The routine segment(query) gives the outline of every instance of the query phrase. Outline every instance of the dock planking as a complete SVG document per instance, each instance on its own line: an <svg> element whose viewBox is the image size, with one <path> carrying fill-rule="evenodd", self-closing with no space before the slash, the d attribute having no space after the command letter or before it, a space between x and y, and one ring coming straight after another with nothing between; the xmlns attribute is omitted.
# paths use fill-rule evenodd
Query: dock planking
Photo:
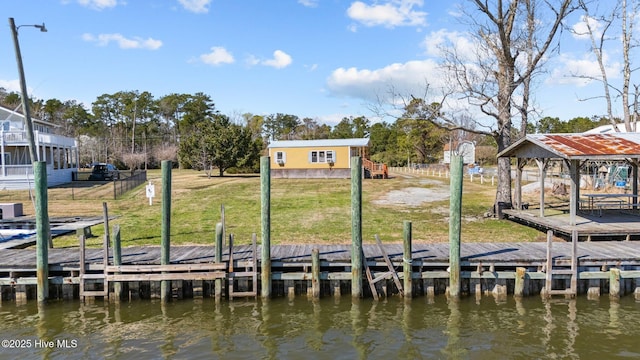
<svg viewBox="0 0 640 360"><path fill-rule="evenodd" d="M528 210L518 210L512 209L502 210L507 219L516 222L545 231L549 230L553 230L555 234L566 238L570 238L572 231L577 230L581 238L602 239L640 239L640 212L637 210L632 211L628 210L603 210L601 214L588 211L581 211L576 217L576 225L571 226L568 211L559 213L551 213L547 214L543 217L539 217L539 209L530 209Z"/></svg>
<svg viewBox="0 0 640 360"><path fill-rule="evenodd" d="M546 263L546 244L538 242L515 243L462 243L461 248L461 266L493 265L510 267L521 266L540 266ZM310 266L312 250L318 248L322 267L343 266L351 262L351 244L308 245L273 245L271 253L272 257L272 267L277 268ZM596 266L622 264L632 266L640 266L640 242L627 242L599 241L597 242L581 242L578 246L578 257L580 266ZM447 267L449 260L449 243L414 243L412 249L413 266L434 267ZM199 245L197 246L171 246L171 264L194 264L214 262L215 246ZM3 249L0 253L0 271L10 269L36 269L36 251L32 249ZM161 248L157 246L140 246L122 248L122 264L127 265L151 265L160 263ZM75 248L49 248L49 266L52 271L77 270L79 266L79 250ZM383 256L376 244L364 244L363 248L366 260L373 266L384 265ZM402 244L388 243L382 246L395 266L402 266ZM238 245L233 248L233 261L240 263L251 260L252 252L250 245ZM554 258L571 258L571 243L557 242L554 245ZM88 264L103 264L103 249L86 249L86 260ZM229 248L223 250L223 262L229 261ZM258 261L262 252L258 249Z"/></svg>

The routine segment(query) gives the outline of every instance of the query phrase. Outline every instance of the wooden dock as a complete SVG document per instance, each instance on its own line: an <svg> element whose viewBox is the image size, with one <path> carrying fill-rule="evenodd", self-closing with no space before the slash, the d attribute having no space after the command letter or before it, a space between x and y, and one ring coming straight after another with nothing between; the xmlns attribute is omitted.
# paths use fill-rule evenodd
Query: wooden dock
<svg viewBox="0 0 640 360"><path fill-rule="evenodd" d="M50 229L52 238L63 235L79 231L85 235L90 235L92 226L102 224L105 220L101 217L53 217L49 219L51 230ZM0 220L0 229L35 229L35 218L33 217L17 217L19 218L6 219ZM5 249L16 249L25 248L36 244L35 230L33 235L14 239L0 239L0 250Z"/></svg>
<svg viewBox="0 0 640 360"><path fill-rule="evenodd" d="M253 265L253 251L250 245L233 246L231 263L228 248L223 252L222 265L214 264L215 246L171 246L171 264L166 268L159 268L161 248L152 246L122 248L122 266L142 266L155 265L158 274L164 273L172 266L180 267L181 272L189 275L185 277L143 274L113 277L107 287L113 287L115 280L140 283L127 288L125 298L154 298L155 280L171 279L174 289L174 297L212 296L214 279L229 280L231 271L238 272ZM461 247L462 294L513 293L518 271L524 271L527 284L524 295L537 295L544 287L547 263L547 244L540 242L515 243L463 243ZM351 275L351 245L276 245L271 247L273 290L275 296L306 294L310 291L312 276L312 251L318 248L320 263L319 274L321 293L325 295L348 292ZM620 294L633 293L640 297L640 242L616 241L580 242L577 249L579 292L592 294L614 290ZM449 247L447 243L415 243L412 247L413 296L441 294L445 292L448 280ZM36 281L36 251L31 249L5 249L0 252L0 286L3 300L33 298ZM80 279L80 252L78 248L49 249L50 298L77 298ZM380 248L374 244L364 244L364 260L375 276L386 273L387 280L376 284L384 295L398 294L382 252L387 253L394 269L399 270L395 276L402 278L403 244L385 244ZM103 249L85 249L85 271L99 274L105 272ZM553 267L570 266L572 250L569 242L553 242ZM553 278L562 288L570 277L560 275ZM253 287L251 279L235 285L239 287ZM113 274L120 269L114 266L109 256L109 268ZM197 272L206 270L211 275L199 276ZM371 292L365 292L365 296L372 296ZM614 288L611 281L618 281ZM256 253L259 262L260 249Z"/></svg>
<svg viewBox="0 0 640 360"><path fill-rule="evenodd" d="M544 231L551 230L558 236L570 238L572 231L577 230L581 240L640 240L640 213L638 210L630 211L620 210L580 211L576 217L576 226L569 225L569 215L568 211L550 211L543 217L539 217L539 209L520 210L510 209L508 210L501 210L507 219Z"/></svg>

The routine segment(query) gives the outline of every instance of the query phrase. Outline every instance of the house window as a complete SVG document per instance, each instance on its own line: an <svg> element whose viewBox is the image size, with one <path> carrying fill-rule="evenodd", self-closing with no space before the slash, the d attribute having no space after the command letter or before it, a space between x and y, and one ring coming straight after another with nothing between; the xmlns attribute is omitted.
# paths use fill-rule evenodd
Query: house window
<svg viewBox="0 0 640 360"><path fill-rule="evenodd" d="M280 164L284 164L286 161L286 156L285 152L281 151L277 151L275 154L275 159L276 163Z"/></svg>
<svg viewBox="0 0 640 360"><path fill-rule="evenodd" d="M335 151L331 150L324 151L314 150L315 151L310 151L309 160L310 163L334 163L335 161Z"/></svg>
<svg viewBox="0 0 640 360"><path fill-rule="evenodd" d="M334 163L334 152L332 151L327 151L326 154L326 162L329 163Z"/></svg>

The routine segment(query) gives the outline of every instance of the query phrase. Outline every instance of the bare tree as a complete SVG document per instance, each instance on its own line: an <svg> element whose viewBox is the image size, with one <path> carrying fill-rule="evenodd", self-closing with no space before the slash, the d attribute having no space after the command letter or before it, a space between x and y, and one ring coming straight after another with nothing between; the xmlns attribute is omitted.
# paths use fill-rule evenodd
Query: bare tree
<svg viewBox="0 0 640 360"><path fill-rule="evenodd" d="M140 165L144 163L146 158L146 154L144 153L130 153L126 152L128 153L123 153L121 156L123 162L128 166L130 170L134 171L140 167Z"/></svg>
<svg viewBox="0 0 640 360"><path fill-rule="evenodd" d="M615 131L619 131L613 109L613 97L612 92L621 99L623 122L627 132L635 131L635 123L638 115L637 111L638 105L638 86L634 84L633 105L630 98L631 94L630 86L632 70L629 54L638 44L634 39L634 26L640 13L640 2L636 0L631 0L629 5L628 0L617 0L607 13L598 13L597 3L587 2L579 0L579 6L583 12L582 21L583 27L574 27L572 30L575 35L588 37L591 44L591 49L596 58L600 72L600 76L596 76L581 74L574 74L575 76L602 83L604 95L597 98L604 98L606 102L608 119ZM611 81L608 75L606 60L607 44L611 41L621 41L623 62L622 67L622 83L618 86ZM618 25L620 30L620 34L610 34L615 31ZM633 107L633 114L630 113ZM618 44L613 46L617 48Z"/></svg>
<svg viewBox="0 0 640 360"><path fill-rule="evenodd" d="M470 49L451 42L441 46L442 64L449 88L443 90L439 100L430 99L431 113L434 123L449 130L462 130L472 133L491 136L495 139L499 152L511 145L514 132L513 119L519 116L521 120L520 135L525 136L529 113L533 112L530 96L533 78L542 68L546 54L551 50L563 21L573 11L572 0L467 0L473 10L466 9L464 18L471 31L465 35L472 39ZM509 158L499 158L498 163L498 178L496 202L511 203L511 168ZM450 103L466 100L466 112L453 111ZM398 102L395 98L396 103L408 104L411 100ZM422 120L430 121L429 117Z"/></svg>
<svg viewBox="0 0 640 360"><path fill-rule="evenodd" d="M153 154L154 154L154 158L159 161L166 160L170 160L174 162L177 162L178 147L175 145L171 145L167 146L163 146L156 149L155 150Z"/></svg>

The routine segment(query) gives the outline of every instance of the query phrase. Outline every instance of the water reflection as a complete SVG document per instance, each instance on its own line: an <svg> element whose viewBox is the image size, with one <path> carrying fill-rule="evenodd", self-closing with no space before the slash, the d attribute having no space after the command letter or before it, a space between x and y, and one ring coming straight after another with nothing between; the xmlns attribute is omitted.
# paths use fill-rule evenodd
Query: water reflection
<svg viewBox="0 0 640 360"><path fill-rule="evenodd" d="M436 359L551 358L563 359L582 358L640 358L640 346L637 341L640 331L635 320L640 313L640 304L629 298L612 301L605 297L596 302L581 298L569 300L559 299L544 301L537 297L496 301L486 296L479 302L473 297L451 300L437 296L431 303L426 299L417 298L410 302L394 298L379 301L325 298L316 300L298 297L293 301L284 299L217 302L213 299L186 300L166 303L143 300L121 304L66 302L48 304L42 308L31 302L21 305L2 303L0 307L0 332L4 339L32 340L30 348L2 348L0 358L41 359L129 358L144 359L216 358L221 359L278 359L289 358L375 359L379 358ZM34 341L77 340L77 347L34 347Z"/></svg>

